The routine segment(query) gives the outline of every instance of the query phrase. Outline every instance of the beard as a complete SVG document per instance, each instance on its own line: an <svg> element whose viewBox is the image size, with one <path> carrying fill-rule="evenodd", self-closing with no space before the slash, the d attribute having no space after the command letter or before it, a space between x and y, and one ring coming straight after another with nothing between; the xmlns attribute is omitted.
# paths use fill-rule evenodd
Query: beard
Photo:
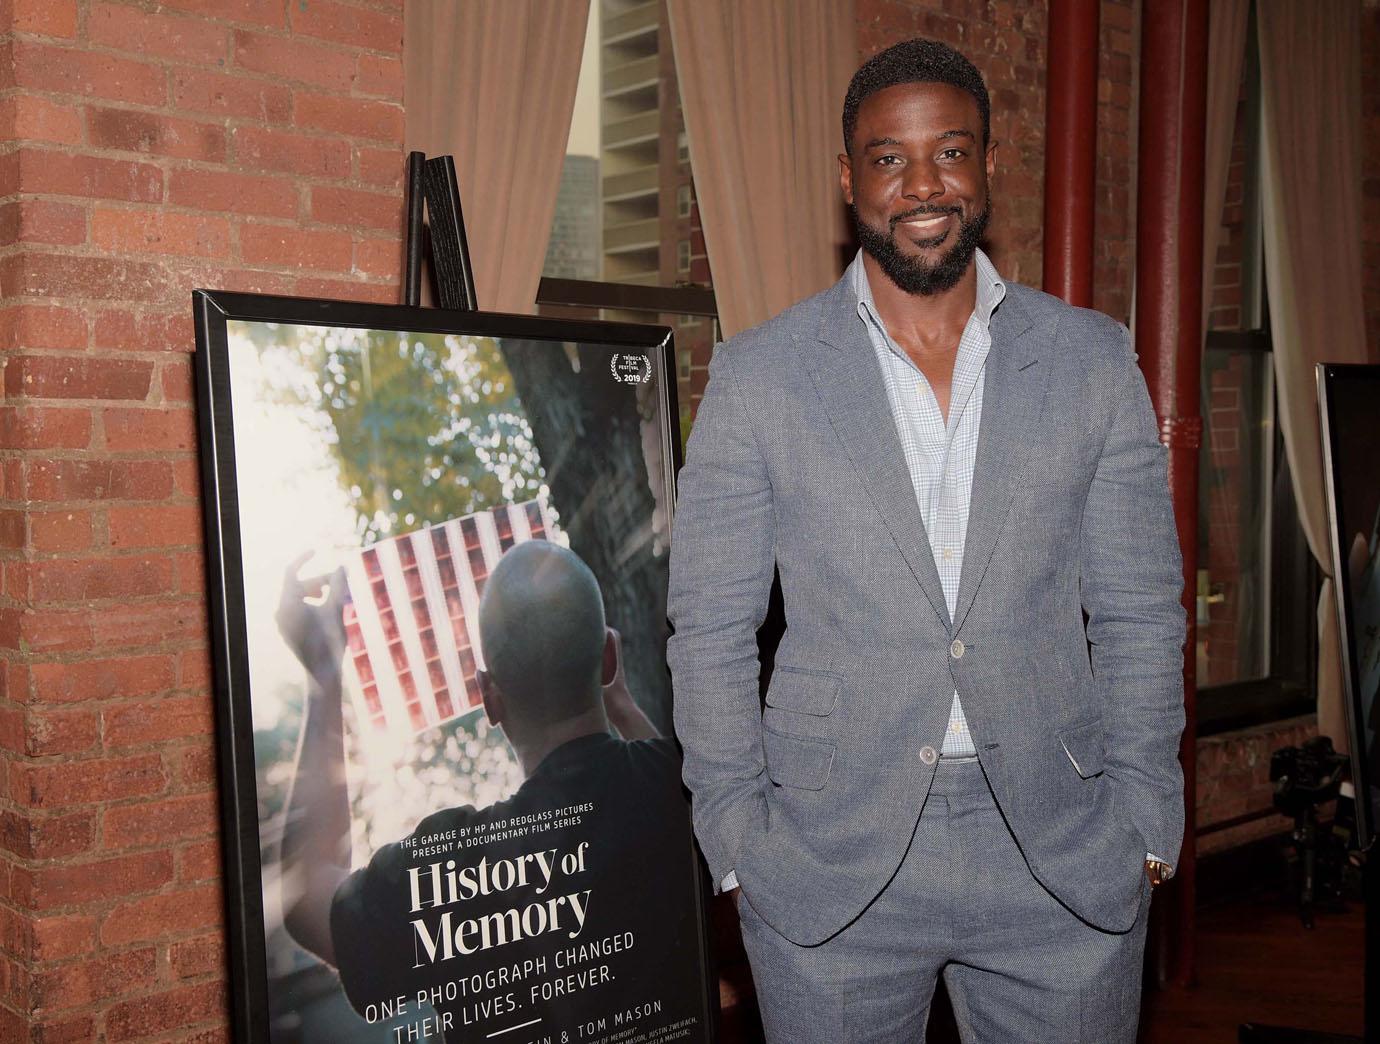
<svg viewBox="0 0 1380 1044"><path fill-rule="evenodd" d="M990 195L982 211L966 222L960 217L957 234L951 247L933 265L920 257L903 255L896 239L896 227L900 222L917 216L961 212L957 207L921 206L891 219L886 230L869 225L860 218L855 204L849 206L860 245L867 254L874 258L888 277L902 290L911 294L928 296L946 291L955 286L967 270L984 235L991 215L992 205ZM932 241L921 240L921 245L940 245Z"/></svg>

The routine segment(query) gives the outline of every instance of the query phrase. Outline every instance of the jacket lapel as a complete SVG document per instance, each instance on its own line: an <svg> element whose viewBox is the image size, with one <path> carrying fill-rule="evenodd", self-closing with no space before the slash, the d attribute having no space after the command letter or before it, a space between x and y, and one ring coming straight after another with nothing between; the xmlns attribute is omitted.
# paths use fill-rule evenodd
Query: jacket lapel
<svg viewBox="0 0 1380 1044"><path fill-rule="evenodd" d="M982 412L960 582L954 619L954 632L961 627L993 553L1025 465L1032 434L1043 408L1051 366L1039 364L1038 346L1052 342L1057 328L1057 314L1034 317L1023 303L1009 294L993 315L991 323L992 344L985 366Z"/></svg>
<svg viewBox="0 0 1380 1044"><path fill-rule="evenodd" d="M821 297L822 317L816 340L808 329L796 332L796 339L825 413L892 536L900 552L947 631L949 627L949 615L876 356L857 313L858 302L847 276Z"/></svg>

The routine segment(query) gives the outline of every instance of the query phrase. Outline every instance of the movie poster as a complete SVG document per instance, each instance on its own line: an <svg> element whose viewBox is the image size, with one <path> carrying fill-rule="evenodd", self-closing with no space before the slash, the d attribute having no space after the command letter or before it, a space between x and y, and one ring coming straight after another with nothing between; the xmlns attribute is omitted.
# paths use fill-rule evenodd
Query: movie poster
<svg viewBox="0 0 1380 1044"><path fill-rule="evenodd" d="M672 465L664 349L489 333L433 332L237 319L225 320L226 387L233 432L234 498L217 494L238 530L242 603L247 667L231 699L247 698L251 725L266 1024L273 1044L498 1041L502 1044L707 1041L712 1031L700 884L671 722L665 615Z"/></svg>

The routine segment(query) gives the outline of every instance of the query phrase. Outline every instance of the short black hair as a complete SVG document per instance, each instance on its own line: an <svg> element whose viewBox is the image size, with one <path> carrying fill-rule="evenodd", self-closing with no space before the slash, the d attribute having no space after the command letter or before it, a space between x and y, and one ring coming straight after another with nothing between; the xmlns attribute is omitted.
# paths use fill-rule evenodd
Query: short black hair
<svg viewBox="0 0 1380 1044"><path fill-rule="evenodd" d="M990 141L990 99L982 76L967 57L942 42L918 38L900 42L879 52L864 63L852 77L844 101L842 120L845 152L851 155L851 143L861 105L871 95L892 86L909 83L942 83L954 86L970 94L976 101L981 119L983 146Z"/></svg>

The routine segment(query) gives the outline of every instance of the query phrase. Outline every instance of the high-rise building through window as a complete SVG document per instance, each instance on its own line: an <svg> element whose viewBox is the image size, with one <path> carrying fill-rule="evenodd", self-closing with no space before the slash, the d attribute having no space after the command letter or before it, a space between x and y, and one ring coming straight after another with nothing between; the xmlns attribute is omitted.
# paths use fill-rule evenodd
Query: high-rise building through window
<svg viewBox="0 0 1380 1044"><path fill-rule="evenodd" d="M559 196L543 274L552 278L663 288L712 285L695 195L665 0L594 0ZM685 312L600 308L602 318L663 323L674 327L679 375L679 400L686 419L702 393L717 326L711 322L684 323ZM569 315L570 309L543 308Z"/></svg>

